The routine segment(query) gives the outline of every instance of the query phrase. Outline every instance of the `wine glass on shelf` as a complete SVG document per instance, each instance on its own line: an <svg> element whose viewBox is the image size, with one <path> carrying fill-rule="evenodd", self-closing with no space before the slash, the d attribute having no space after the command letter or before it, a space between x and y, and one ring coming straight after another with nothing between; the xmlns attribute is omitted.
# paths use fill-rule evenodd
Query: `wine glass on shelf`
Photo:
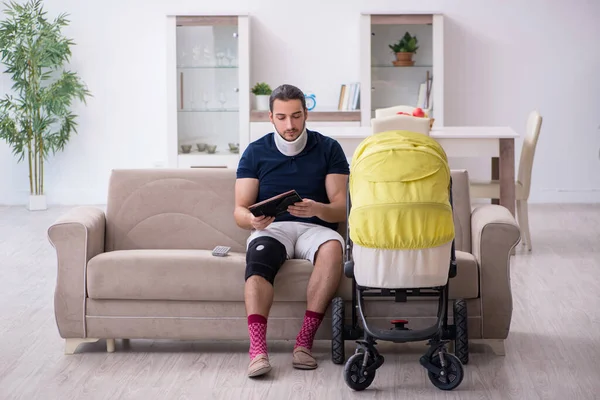
<svg viewBox="0 0 600 400"><path fill-rule="evenodd" d="M192 51L193 51L193 66L198 66L199 62L201 58L201 51L199 46L195 46Z"/></svg>
<svg viewBox="0 0 600 400"><path fill-rule="evenodd" d="M217 53L216 54L217 62L217 66L223 66L224 64L224 60L225 54L223 52L219 52Z"/></svg>
<svg viewBox="0 0 600 400"><path fill-rule="evenodd" d="M209 109L208 105L210 101L210 98L207 92L204 92L203 97L203 101L205 106L205 110L207 110Z"/></svg>
<svg viewBox="0 0 600 400"><path fill-rule="evenodd" d="M190 89L189 99L190 107L190 111L194 111L196 100L196 91L192 85Z"/></svg>
<svg viewBox="0 0 600 400"><path fill-rule="evenodd" d="M203 65L206 66L213 66L214 63L213 60L211 51L208 46L204 46L203 52L204 54Z"/></svg>
<svg viewBox="0 0 600 400"><path fill-rule="evenodd" d="M227 100L226 96L224 92L221 92L219 96L219 101L221 104L222 109L225 110L225 104L227 101Z"/></svg>
<svg viewBox="0 0 600 400"><path fill-rule="evenodd" d="M235 55L233 53L230 48L227 48L227 51L225 57L227 59L230 66L236 66L237 62Z"/></svg>

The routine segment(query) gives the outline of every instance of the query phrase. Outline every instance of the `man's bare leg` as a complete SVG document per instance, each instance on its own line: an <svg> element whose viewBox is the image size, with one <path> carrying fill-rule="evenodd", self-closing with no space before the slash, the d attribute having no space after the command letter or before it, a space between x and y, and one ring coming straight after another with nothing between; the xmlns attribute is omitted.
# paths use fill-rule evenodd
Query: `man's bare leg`
<svg viewBox="0 0 600 400"><path fill-rule="evenodd" d="M254 274L253 276L249 277L245 284L245 294L244 292L246 311L247 315L258 314L267 318L271 308L274 296L274 288L267 280L262 277Z"/></svg>
<svg viewBox="0 0 600 400"><path fill-rule="evenodd" d="M308 284L307 291L307 309L319 313L325 313L338 287L343 272L342 259L342 248L340 243L335 240L331 240L321 245L315 256L315 265Z"/></svg>
<svg viewBox="0 0 600 400"><path fill-rule="evenodd" d="M246 280L244 293L246 310L248 318L248 327L250 342L250 346L249 353L251 362L248 367L248 377L255 377L263 375L267 373L272 369L268 359L268 355L266 339L267 319L273 301L274 293L274 289L270 282L258 275L253 275Z"/></svg>
<svg viewBox="0 0 600 400"><path fill-rule="evenodd" d="M312 346L315 335L322 320L325 312L338 287L342 274L342 248L340 243L336 240L330 240L321 245L315 256L315 263L313 271L309 280L307 291L307 310L304 317L303 325L296 339L293 355L293 367L300 369L312 369L317 368L317 363L311 353Z"/></svg>

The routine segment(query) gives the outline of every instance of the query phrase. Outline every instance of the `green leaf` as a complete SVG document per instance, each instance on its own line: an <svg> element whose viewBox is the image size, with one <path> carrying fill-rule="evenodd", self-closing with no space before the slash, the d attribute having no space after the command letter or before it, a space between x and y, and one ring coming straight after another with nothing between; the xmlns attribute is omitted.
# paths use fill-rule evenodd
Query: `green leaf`
<svg viewBox="0 0 600 400"><path fill-rule="evenodd" d="M266 83L264 82L260 82L262 83L256 83L254 87L251 90L252 93L256 95L269 95L273 92L272 91L271 87Z"/></svg>
<svg viewBox="0 0 600 400"><path fill-rule="evenodd" d="M75 45L74 41L62 35L62 28L69 25L68 15L63 13L50 20L43 8L41 0L29 0L22 4L12 1L5 3L4 20L0 21L0 61L5 67L3 73L8 74L12 81L11 94L4 94L0 102L0 138L8 143L19 162L28 159L30 172L30 187L33 193L33 184L31 176L41 173L35 182L35 193L43 187L43 168L39 164L37 171L33 170L32 157L37 154L41 155L40 164L51 153L64 150L72 134L76 133L77 117L71 111L74 101L80 101L84 103L91 94L76 73L64 69L65 64L69 62L72 54L71 47Z"/></svg>
<svg viewBox="0 0 600 400"><path fill-rule="evenodd" d="M401 39L397 43L392 45L388 45L394 53L401 52L407 52L416 53L418 47L417 45L418 41L416 36L412 36L409 32L406 32Z"/></svg>

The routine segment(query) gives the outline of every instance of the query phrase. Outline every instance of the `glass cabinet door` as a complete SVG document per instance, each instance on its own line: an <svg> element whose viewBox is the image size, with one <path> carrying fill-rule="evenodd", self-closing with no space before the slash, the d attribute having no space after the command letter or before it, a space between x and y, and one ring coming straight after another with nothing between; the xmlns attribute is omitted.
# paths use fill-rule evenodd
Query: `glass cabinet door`
<svg viewBox="0 0 600 400"><path fill-rule="evenodd" d="M240 117L239 47L238 16L195 16L193 17L177 17L176 37L177 77L177 120L178 154L225 155L239 154Z"/></svg>

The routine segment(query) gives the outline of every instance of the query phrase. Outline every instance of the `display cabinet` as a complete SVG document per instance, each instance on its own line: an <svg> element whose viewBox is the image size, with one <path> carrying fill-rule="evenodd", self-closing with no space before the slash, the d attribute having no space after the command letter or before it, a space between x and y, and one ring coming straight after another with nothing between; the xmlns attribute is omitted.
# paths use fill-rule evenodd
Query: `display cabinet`
<svg viewBox="0 0 600 400"><path fill-rule="evenodd" d="M169 167L219 167L234 168L238 163L240 154L249 142L250 86L249 49L249 17L242 15L221 15L217 16L172 16L168 18L168 62L167 71L169 79L168 101L169 115Z"/></svg>
<svg viewBox="0 0 600 400"><path fill-rule="evenodd" d="M444 37L443 14L371 14L363 13L361 17L360 34L360 46L361 50L360 61L361 87L372 89L360 91L361 126L370 126L376 109L400 105L406 105L428 109L430 114L435 120L435 126L443 126L444 118L443 90L444 86ZM416 37L417 51L408 55L414 48L414 43L410 43L410 39Z"/></svg>

